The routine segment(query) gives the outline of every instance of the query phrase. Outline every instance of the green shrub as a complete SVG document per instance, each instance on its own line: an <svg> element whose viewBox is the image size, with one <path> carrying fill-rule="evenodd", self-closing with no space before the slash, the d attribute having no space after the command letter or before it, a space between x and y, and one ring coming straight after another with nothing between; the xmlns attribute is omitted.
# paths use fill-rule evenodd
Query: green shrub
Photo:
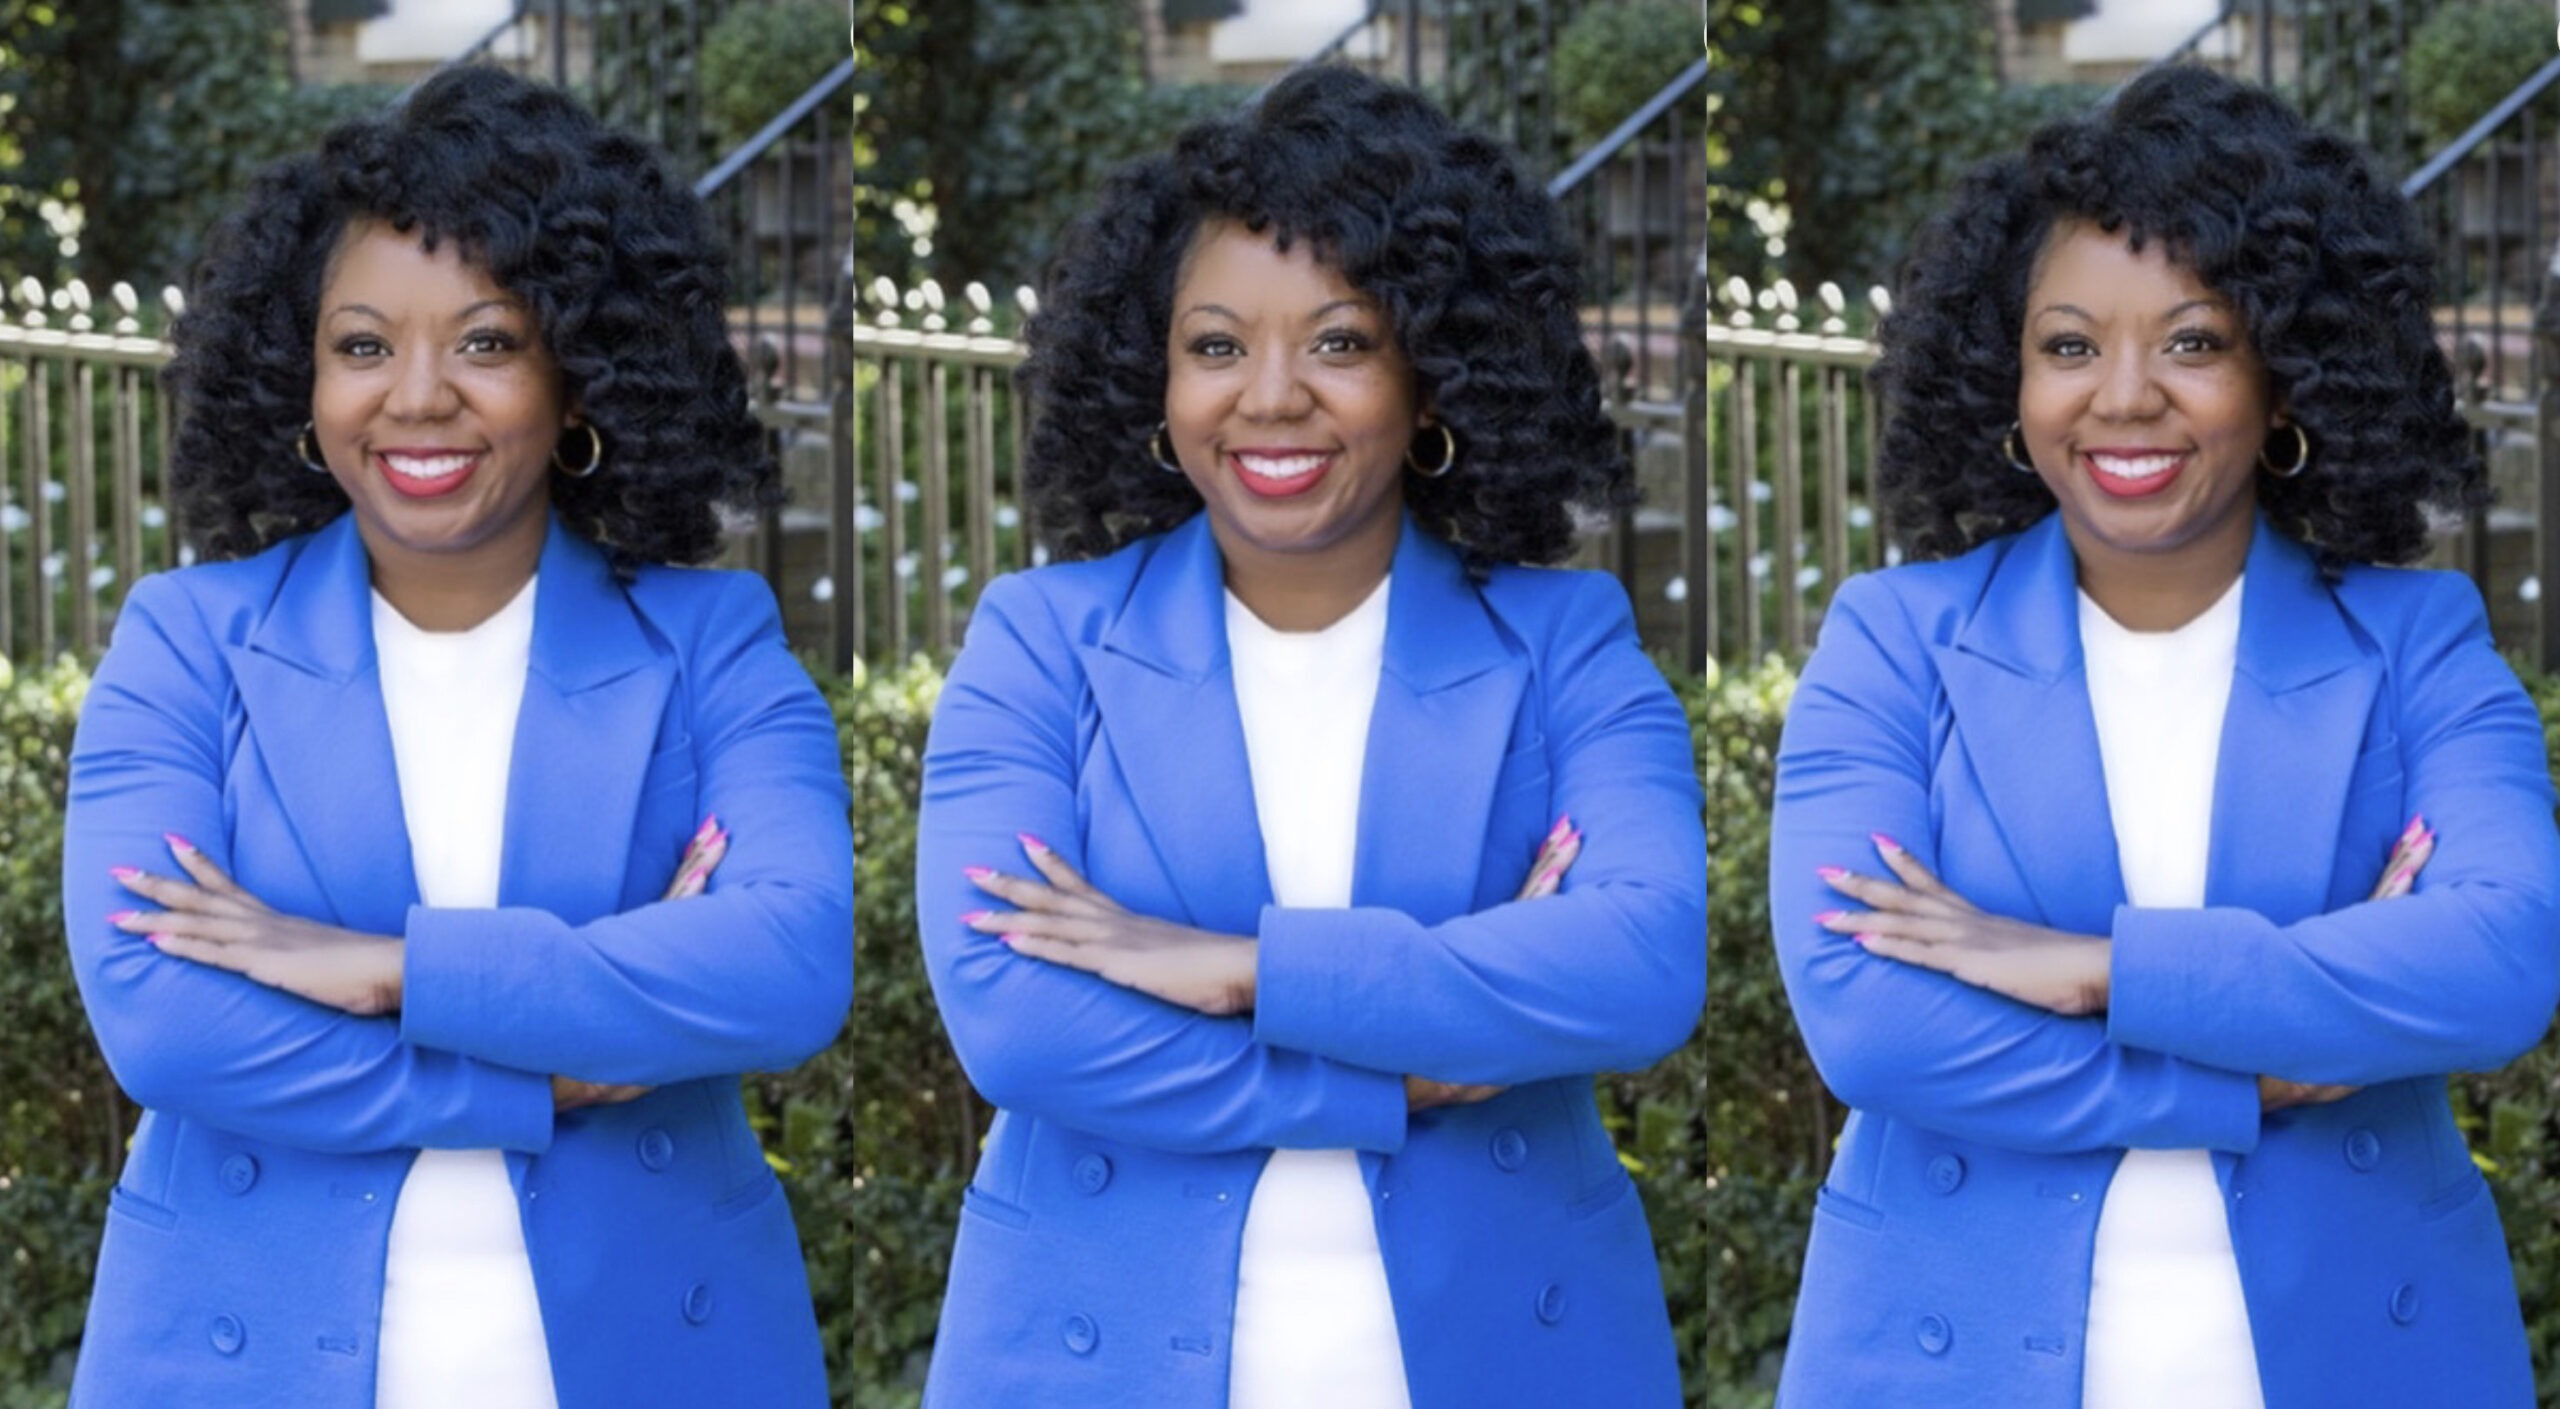
<svg viewBox="0 0 2560 1409"><path fill-rule="evenodd" d="M1843 1114L1814 1076L1792 1024L1767 940L1766 851L1776 743L1795 677L1777 660L1679 682L1708 796L1710 1001L1703 1025L1685 1048L1647 1072L1602 1078L1602 1107L1643 1194L1657 1241L1690 1403L1696 1409L1765 1409L1773 1397L1813 1195ZM838 1405L854 1409L913 1409L920 1396L960 1194L990 1113L961 1077L938 1022L916 948L911 867L923 743L941 676L923 660L826 682L853 791L858 991L853 1019L834 1047L793 1072L749 1078L750 1106L797 1213ZM82 1314L106 1189L133 1115L100 1067L63 959L57 878L64 757L86 676L68 662L44 672L0 673L0 1008L11 1020L0 1032L0 1409L60 1409ZM2560 1133L2551 1115L2560 1092L2560 1044L2548 1043L2503 1071L2455 1079L2456 1108L2505 1215L2544 1402L2560 1397ZM2560 761L2560 678L2529 680Z"/></svg>

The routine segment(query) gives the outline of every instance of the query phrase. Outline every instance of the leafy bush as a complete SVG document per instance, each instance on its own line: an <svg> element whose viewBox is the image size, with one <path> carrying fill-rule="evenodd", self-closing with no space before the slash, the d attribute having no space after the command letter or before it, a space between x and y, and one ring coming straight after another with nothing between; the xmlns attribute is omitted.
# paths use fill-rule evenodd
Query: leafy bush
<svg viewBox="0 0 2560 1409"><path fill-rule="evenodd" d="M1602 1078L1602 1107L1647 1202L1692 1407L1765 1409L1773 1397L1812 1200L1842 1115L1811 1070L1790 1018L1767 940L1766 853L1776 744L1795 677L1777 660L1678 682L1706 788L1712 993L1704 1024L1685 1048L1647 1072ZM913 1409L919 1398L960 1196L989 1114L959 1073L934 1011L915 943L911 870L922 747L941 676L921 660L826 682L853 790L858 988L854 1017L836 1045L794 1072L749 1078L750 1105L798 1216L838 1405L854 1409ZM106 1190L133 1115L101 1069L62 956L57 869L64 760L86 676L68 662L43 672L0 673L0 1009L13 1019L0 1033L0 1409L59 1409L80 1324ZM2455 1079L2456 1106L2505 1216L2545 1403L2560 1393L2560 1050L2549 1042L2502 1072ZM2560 759L2560 678L2530 678L2555 759Z"/></svg>
<svg viewBox="0 0 2560 1409"><path fill-rule="evenodd" d="M2411 33L2405 61L2411 113L2435 141L2451 142L2536 71L2549 54L2553 11L2539 0L2484 0L2480 3L2443 3Z"/></svg>
<svg viewBox="0 0 2560 1409"><path fill-rule="evenodd" d="M1553 61L1558 114L1577 141L1588 146L1610 133L1702 53L1702 17L1698 6L1688 0L1630 0L1626 3L1593 4L1582 10L1558 33Z"/></svg>
<svg viewBox="0 0 2560 1409"><path fill-rule="evenodd" d="M845 56L849 39L845 7L832 0L783 0L779 3L740 4L729 10L705 32L698 61L705 114L726 143L739 144L758 132Z"/></svg>

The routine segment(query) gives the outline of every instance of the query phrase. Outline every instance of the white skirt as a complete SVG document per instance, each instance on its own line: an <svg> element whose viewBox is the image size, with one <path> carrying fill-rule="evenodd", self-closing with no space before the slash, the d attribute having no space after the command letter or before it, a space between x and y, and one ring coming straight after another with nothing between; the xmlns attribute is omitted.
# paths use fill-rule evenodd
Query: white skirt
<svg viewBox="0 0 2560 1409"><path fill-rule="evenodd" d="M515 1194L502 1153L494 1150L425 1150L420 1152L400 1190L393 1217L386 1265L376 1389L376 1409L558 1409L543 1327Z"/></svg>
<svg viewBox="0 0 2560 1409"><path fill-rule="evenodd" d="M1369 1195L1356 1154L1348 1150L1275 1150L1253 1190L1244 1227L1234 1320L1229 1409L1411 1409L1404 1367Z"/></svg>
<svg viewBox="0 0 2560 1409"><path fill-rule="evenodd" d="M2260 1379L2222 1194L2209 1153L2201 1150L2128 1150L2106 1192L2097 1231L2088 1312L2082 1409L2264 1409Z"/></svg>

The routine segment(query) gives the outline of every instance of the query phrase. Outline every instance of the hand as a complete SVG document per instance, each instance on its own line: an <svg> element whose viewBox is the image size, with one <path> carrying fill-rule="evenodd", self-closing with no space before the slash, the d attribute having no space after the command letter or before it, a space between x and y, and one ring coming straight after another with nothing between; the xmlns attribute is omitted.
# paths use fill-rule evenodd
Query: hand
<svg viewBox="0 0 2560 1409"><path fill-rule="evenodd" d="M667 889L661 898L670 901L703 894L712 873L725 857L730 834L719 826L715 816L708 816L690 840Z"/></svg>
<svg viewBox="0 0 2560 1409"><path fill-rule="evenodd" d="M648 1094L653 1088L646 1086L593 1083L556 1075L551 1078L556 1113L563 1113L593 1106L623 1104Z"/></svg>
<svg viewBox="0 0 2560 1409"><path fill-rule="evenodd" d="M1522 901L1554 895L1560 887L1563 876L1578 858L1584 833L1573 827L1568 815L1560 817L1544 840L1515 899Z"/></svg>
<svg viewBox="0 0 2560 1409"><path fill-rule="evenodd" d="M2431 859L2437 834L2425 827L2423 815L2414 817L2395 842L2368 901L2381 901L2409 894L2418 873ZM2354 1094L2359 1088L2353 1086L2300 1083L2262 1074L2258 1079L2262 1112L2273 1112L2308 1105L2328 1104Z"/></svg>
<svg viewBox="0 0 2560 1409"><path fill-rule="evenodd" d="M1499 1095L1507 1088L1501 1086L1449 1083L1408 1075L1405 1082L1409 1114L1447 1106L1476 1104Z"/></svg>
<svg viewBox="0 0 2560 1409"><path fill-rule="evenodd" d="M108 919L120 929L148 937L164 954L240 974L255 981L352 1014L372 1017L397 1011L402 1000L404 944L399 938L361 933L276 912L242 888L187 840L171 834L165 840L185 879L120 867L111 874L129 891L157 905L158 909L121 911Z"/></svg>
<svg viewBox="0 0 2560 1409"><path fill-rule="evenodd" d="M1258 945L1252 938L1214 933L1131 913L1090 884L1043 842L1025 833L1020 844L1040 879L1013 876L974 866L964 873L977 888L1015 907L1009 910L980 910L960 917L980 933L998 936L1018 954L1090 973L1102 979L1211 1016L1232 1016L1252 1010L1255 998Z"/></svg>
<svg viewBox="0 0 2560 1409"><path fill-rule="evenodd" d="M1878 833L1874 846L1895 879L1870 878L1835 867L1822 868L1821 877L1835 890L1868 906L1866 910L1828 911L1814 918L1828 930L1853 935L1871 954L1948 974L1959 980L2059 1014L2077 1016L2104 1011L2109 997L2111 943L2105 938L2067 933L1985 913L1947 887L1896 842Z"/></svg>

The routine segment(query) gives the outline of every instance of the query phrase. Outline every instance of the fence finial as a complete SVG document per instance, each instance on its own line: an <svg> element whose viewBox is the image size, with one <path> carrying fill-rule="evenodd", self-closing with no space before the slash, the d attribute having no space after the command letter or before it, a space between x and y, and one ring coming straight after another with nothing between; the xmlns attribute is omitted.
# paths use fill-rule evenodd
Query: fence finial
<svg viewBox="0 0 2560 1409"><path fill-rule="evenodd" d="M120 280L112 284L109 293L110 300L119 312L113 330L120 335L132 335L139 332L140 327L137 316L139 302L137 292L129 282Z"/></svg>
<svg viewBox="0 0 2560 1409"><path fill-rule="evenodd" d="M1800 300L1796 289L1790 280L1782 278L1771 289L1778 315L1776 322L1777 332L1788 333L1798 331L1801 325L1796 315Z"/></svg>
<svg viewBox="0 0 2560 1409"><path fill-rule="evenodd" d="M1845 296L1836 282L1825 280L1817 288L1816 299L1826 312L1819 329L1826 335L1837 336L1847 333L1847 325L1843 315L1845 308Z"/></svg>
<svg viewBox="0 0 2560 1409"><path fill-rule="evenodd" d="M1026 319L1039 311L1039 298L1035 289L1028 285L1018 285L1014 293L1014 301Z"/></svg>
<svg viewBox="0 0 2560 1409"><path fill-rule="evenodd" d="M162 304L172 318L185 313L186 299L182 289L174 285L165 285L161 293Z"/></svg>
<svg viewBox="0 0 2560 1409"><path fill-rule="evenodd" d="M29 328L42 328L47 322L47 296L42 284L32 276L25 276L16 287L16 294L24 310L20 321Z"/></svg>
<svg viewBox="0 0 2560 1409"><path fill-rule="evenodd" d="M69 330L75 332L89 332L94 326L90 313L94 300L84 280L73 278L61 293L71 315L68 322Z"/></svg>
<svg viewBox="0 0 2560 1409"><path fill-rule="evenodd" d="M947 300L938 280L927 278L916 291L911 307L919 303L925 314L922 323L923 330L929 333L943 332L949 326L943 315Z"/></svg>
<svg viewBox="0 0 2560 1409"><path fill-rule="evenodd" d="M1731 310L1727 321L1736 328L1749 328L1753 323L1753 294L1747 282L1737 275L1729 278L1723 286L1723 296Z"/></svg>
<svg viewBox="0 0 2560 1409"><path fill-rule="evenodd" d="M971 335L985 336L993 333L994 327L991 317L992 300L988 290L982 282L973 280L964 285L963 300L973 312L966 329Z"/></svg>
<svg viewBox="0 0 2560 1409"><path fill-rule="evenodd" d="M1881 285L1871 285L1867 296L1870 306L1879 318L1892 312L1892 298L1888 289Z"/></svg>

